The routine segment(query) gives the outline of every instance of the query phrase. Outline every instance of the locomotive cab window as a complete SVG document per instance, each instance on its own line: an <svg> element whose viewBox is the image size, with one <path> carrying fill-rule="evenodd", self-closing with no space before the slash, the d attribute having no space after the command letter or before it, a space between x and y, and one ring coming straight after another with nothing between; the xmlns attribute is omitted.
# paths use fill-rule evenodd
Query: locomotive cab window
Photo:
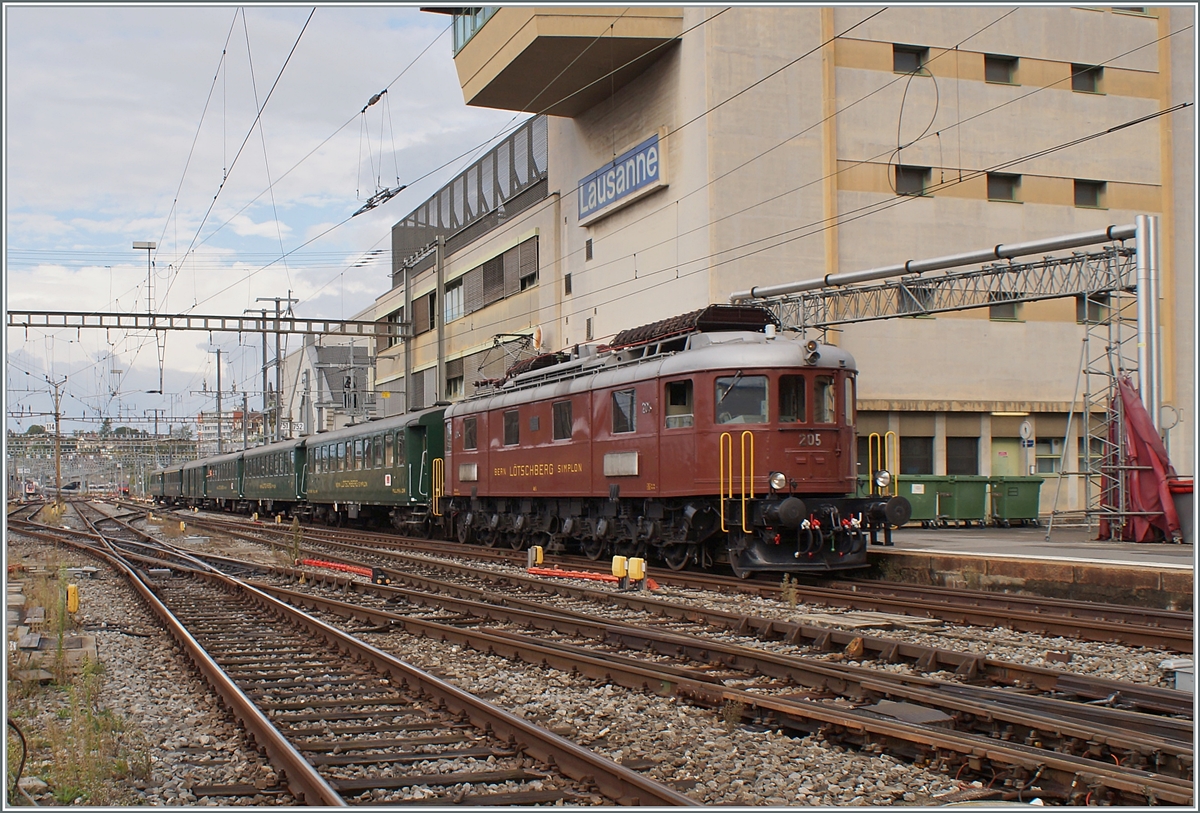
<svg viewBox="0 0 1200 813"><path fill-rule="evenodd" d="M779 378L779 423L807 423L807 380L802 376L784 375Z"/></svg>
<svg viewBox="0 0 1200 813"><path fill-rule="evenodd" d="M552 403L553 440L569 440L572 435L572 403L567 401Z"/></svg>
<svg viewBox="0 0 1200 813"><path fill-rule="evenodd" d="M520 441L520 431L519 410L512 410L504 413L504 445L508 446L513 445L518 445Z"/></svg>
<svg viewBox="0 0 1200 813"><path fill-rule="evenodd" d="M473 450L477 449L477 418L471 417L463 420L463 446L464 450Z"/></svg>
<svg viewBox="0 0 1200 813"><path fill-rule="evenodd" d="M834 376L820 375L815 378L814 385L814 423L836 423L836 394Z"/></svg>
<svg viewBox="0 0 1200 813"><path fill-rule="evenodd" d="M693 382L689 380L670 382L666 383L666 408L665 425L667 429L693 426L694 416Z"/></svg>
<svg viewBox="0 0 1200 813"><path fill-rule="evenodd" d="M844 406L846 423L849 425L854 425L856 421L856 404L855 381L852 376L847 376L844 381L845 386L844 393Z"/></svg>
<svg viewBox="0 0 1200 813"><path fill-rule="evenodd" d="M635 389L612 392L612 434L636 432Z"/></svg>
<svg viewBox="0 0 1200 813"><path fill-rule="evenodd" d="M763 376L744 376L739 373L734 376L717 378L715 388L715 416L717 424L758 424L767 422L767 378Z"/></svg>

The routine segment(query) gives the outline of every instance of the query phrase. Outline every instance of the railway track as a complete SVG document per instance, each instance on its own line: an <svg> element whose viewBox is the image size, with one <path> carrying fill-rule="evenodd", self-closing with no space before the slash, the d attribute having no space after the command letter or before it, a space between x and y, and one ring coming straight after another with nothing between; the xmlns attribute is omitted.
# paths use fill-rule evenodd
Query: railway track
<svg viewBox="0 0 1200 813"><path fill-rule="evenodd" d="M654 578L663 584L690 589L755 594L780 600L786 592L796 602L854 610L939 619L961 625L1012 630L1080 640L1167 649L1179 653L1194 653L1194 618L1192 613L1028 596L856 580L836 582L819 586L792 582L784 586L778 581L748 580L701 573L655 571ZM310 541L325 540L330 544L346 544L385 551L398 549L446 555L446 543L398 538L392 535L308 527L303 530ZM238 521L203 517L191 521L230 534L250 534L242 538L287 537L288 528L269 524L250 526ZM527 553L474 547L462 547L461 554L484 561L524 564ZM570 570L607 572L584 558L553 556L546 560Z"/></svg>
<svg viewBox="0 0 1200 813"><path fill-rule="evenodd" d="M695 805L686 797L404 663L229 576L186 567L187 556L165 548L162 558L136 554L152 562L173 561L171 578L151 580L136 572L111 549L145 543L17 522L20 533L86 550L122 572L186 651L225 704L264 749L294 795L308 804L330 806L387 801L405 788L422 787L425 802L488 804L594 803L600 797L623 804ZM105 516L94 523L97 530L113 521Z"/></svg>
<svg viewBox="0 0 1200 813"><path fill-rule="evenodd" d="M393 556L393 578L418 589L373 586L344 576L285 569L281 575L334 588L343 597L351 591L375 595L373 608L265 584L256 587L291 604L371 624L380 630L395 628L537 664L546 664L628 686L669 691L702 705L741 707L748 720L801 732L819 731L828 739L869 751L879 749L935 764L954 775L1003 777L1007 787L1070 803L1094 799L1120 804L1166 803L1187 804L1191 797L1191 723L1147 715L921 678L888 676L875 670L782 656L684 633L695 617L668 613L673 625L617 623L528 598L530 590L563 595L576 607L583 597L601 602L648 597L602 591L545 589L546 583L464 566L448 568L507 590L498 592L447 584L410 571L429 568L446 573L447 565L416 557ZM394 612L400 596L405 603L434 610L440 621ZM917 709L938 710L947 720L923 724L907 718ZM851 639L846 647L866 649L866 641Z"/></svg>

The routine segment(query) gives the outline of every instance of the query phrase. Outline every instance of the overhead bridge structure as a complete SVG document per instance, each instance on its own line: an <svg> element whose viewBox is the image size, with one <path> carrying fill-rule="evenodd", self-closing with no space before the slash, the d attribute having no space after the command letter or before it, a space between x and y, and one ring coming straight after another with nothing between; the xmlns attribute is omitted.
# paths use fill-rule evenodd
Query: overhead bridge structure
<svg viewBox="0 0 1200 813"><path fill-rule="evenodd" d="M1068 467L1068 444L1064 441L1055 506L1046 536L1053 530L1063 477L1077 474L1087 479L1087 525L1120 540L1136 512L1131 507L1129 473L1134 469L1124 440L1128 426L1118 393L1118 381L1128 376L1136 385L1150 419L1161 435L1162 398L1158 300L1159 259L1157 217L1140 215L1134 224L970 252L746 290L730 295L730 302L757 302L775 313L783 329L804 332L869 321L969 310L1004 303L1082 297L1080 315L1085 328L1080 375L1084 388L1079 414L1083 416L1085 441L1082 472Z"/></svg>

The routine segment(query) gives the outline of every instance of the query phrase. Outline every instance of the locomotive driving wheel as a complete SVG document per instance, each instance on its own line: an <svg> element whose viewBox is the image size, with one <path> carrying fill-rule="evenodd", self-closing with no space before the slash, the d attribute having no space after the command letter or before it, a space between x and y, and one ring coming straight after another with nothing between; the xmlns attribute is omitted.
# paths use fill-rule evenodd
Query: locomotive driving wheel
<svg viewBox="0 0 1200 813"><path fill-rule="evenodd" d="M581 546L583 554L589 559L593 561L598 561L603 556L606 546L603 540L592 537L587 537L582 541Z"/></svg>
<svg viewBox="0 0 1200 813"><path fill-rule="evenodd" d="M694 557L696 552L695 544L687 543L676 543L662 546L662 556L663 560L671 570L677 571L683 570Z"/></svg>

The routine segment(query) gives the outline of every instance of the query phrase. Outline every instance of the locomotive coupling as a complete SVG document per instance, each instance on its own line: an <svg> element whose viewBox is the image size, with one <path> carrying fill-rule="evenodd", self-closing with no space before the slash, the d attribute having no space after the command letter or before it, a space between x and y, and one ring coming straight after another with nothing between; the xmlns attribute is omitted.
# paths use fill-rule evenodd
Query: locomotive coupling
<svg viewBox="0 0 1200 813"><path fill-rule="evenodd" d="M769 526L782 526L790 528L799 528L807 513L807 508L801 499L794 497L788 497L780 502L767 504L763 510L763 516Z"/></svg>
<svg viewBox="0 0 1200 813"><path fill-rule="evenodd" d="M885 521L889 526L899 527L911 520L912 510L911 504L906 498L899 496L893 496L885 502L877 502L872 504L869 509L869 515L876 523Z"/></svg>

